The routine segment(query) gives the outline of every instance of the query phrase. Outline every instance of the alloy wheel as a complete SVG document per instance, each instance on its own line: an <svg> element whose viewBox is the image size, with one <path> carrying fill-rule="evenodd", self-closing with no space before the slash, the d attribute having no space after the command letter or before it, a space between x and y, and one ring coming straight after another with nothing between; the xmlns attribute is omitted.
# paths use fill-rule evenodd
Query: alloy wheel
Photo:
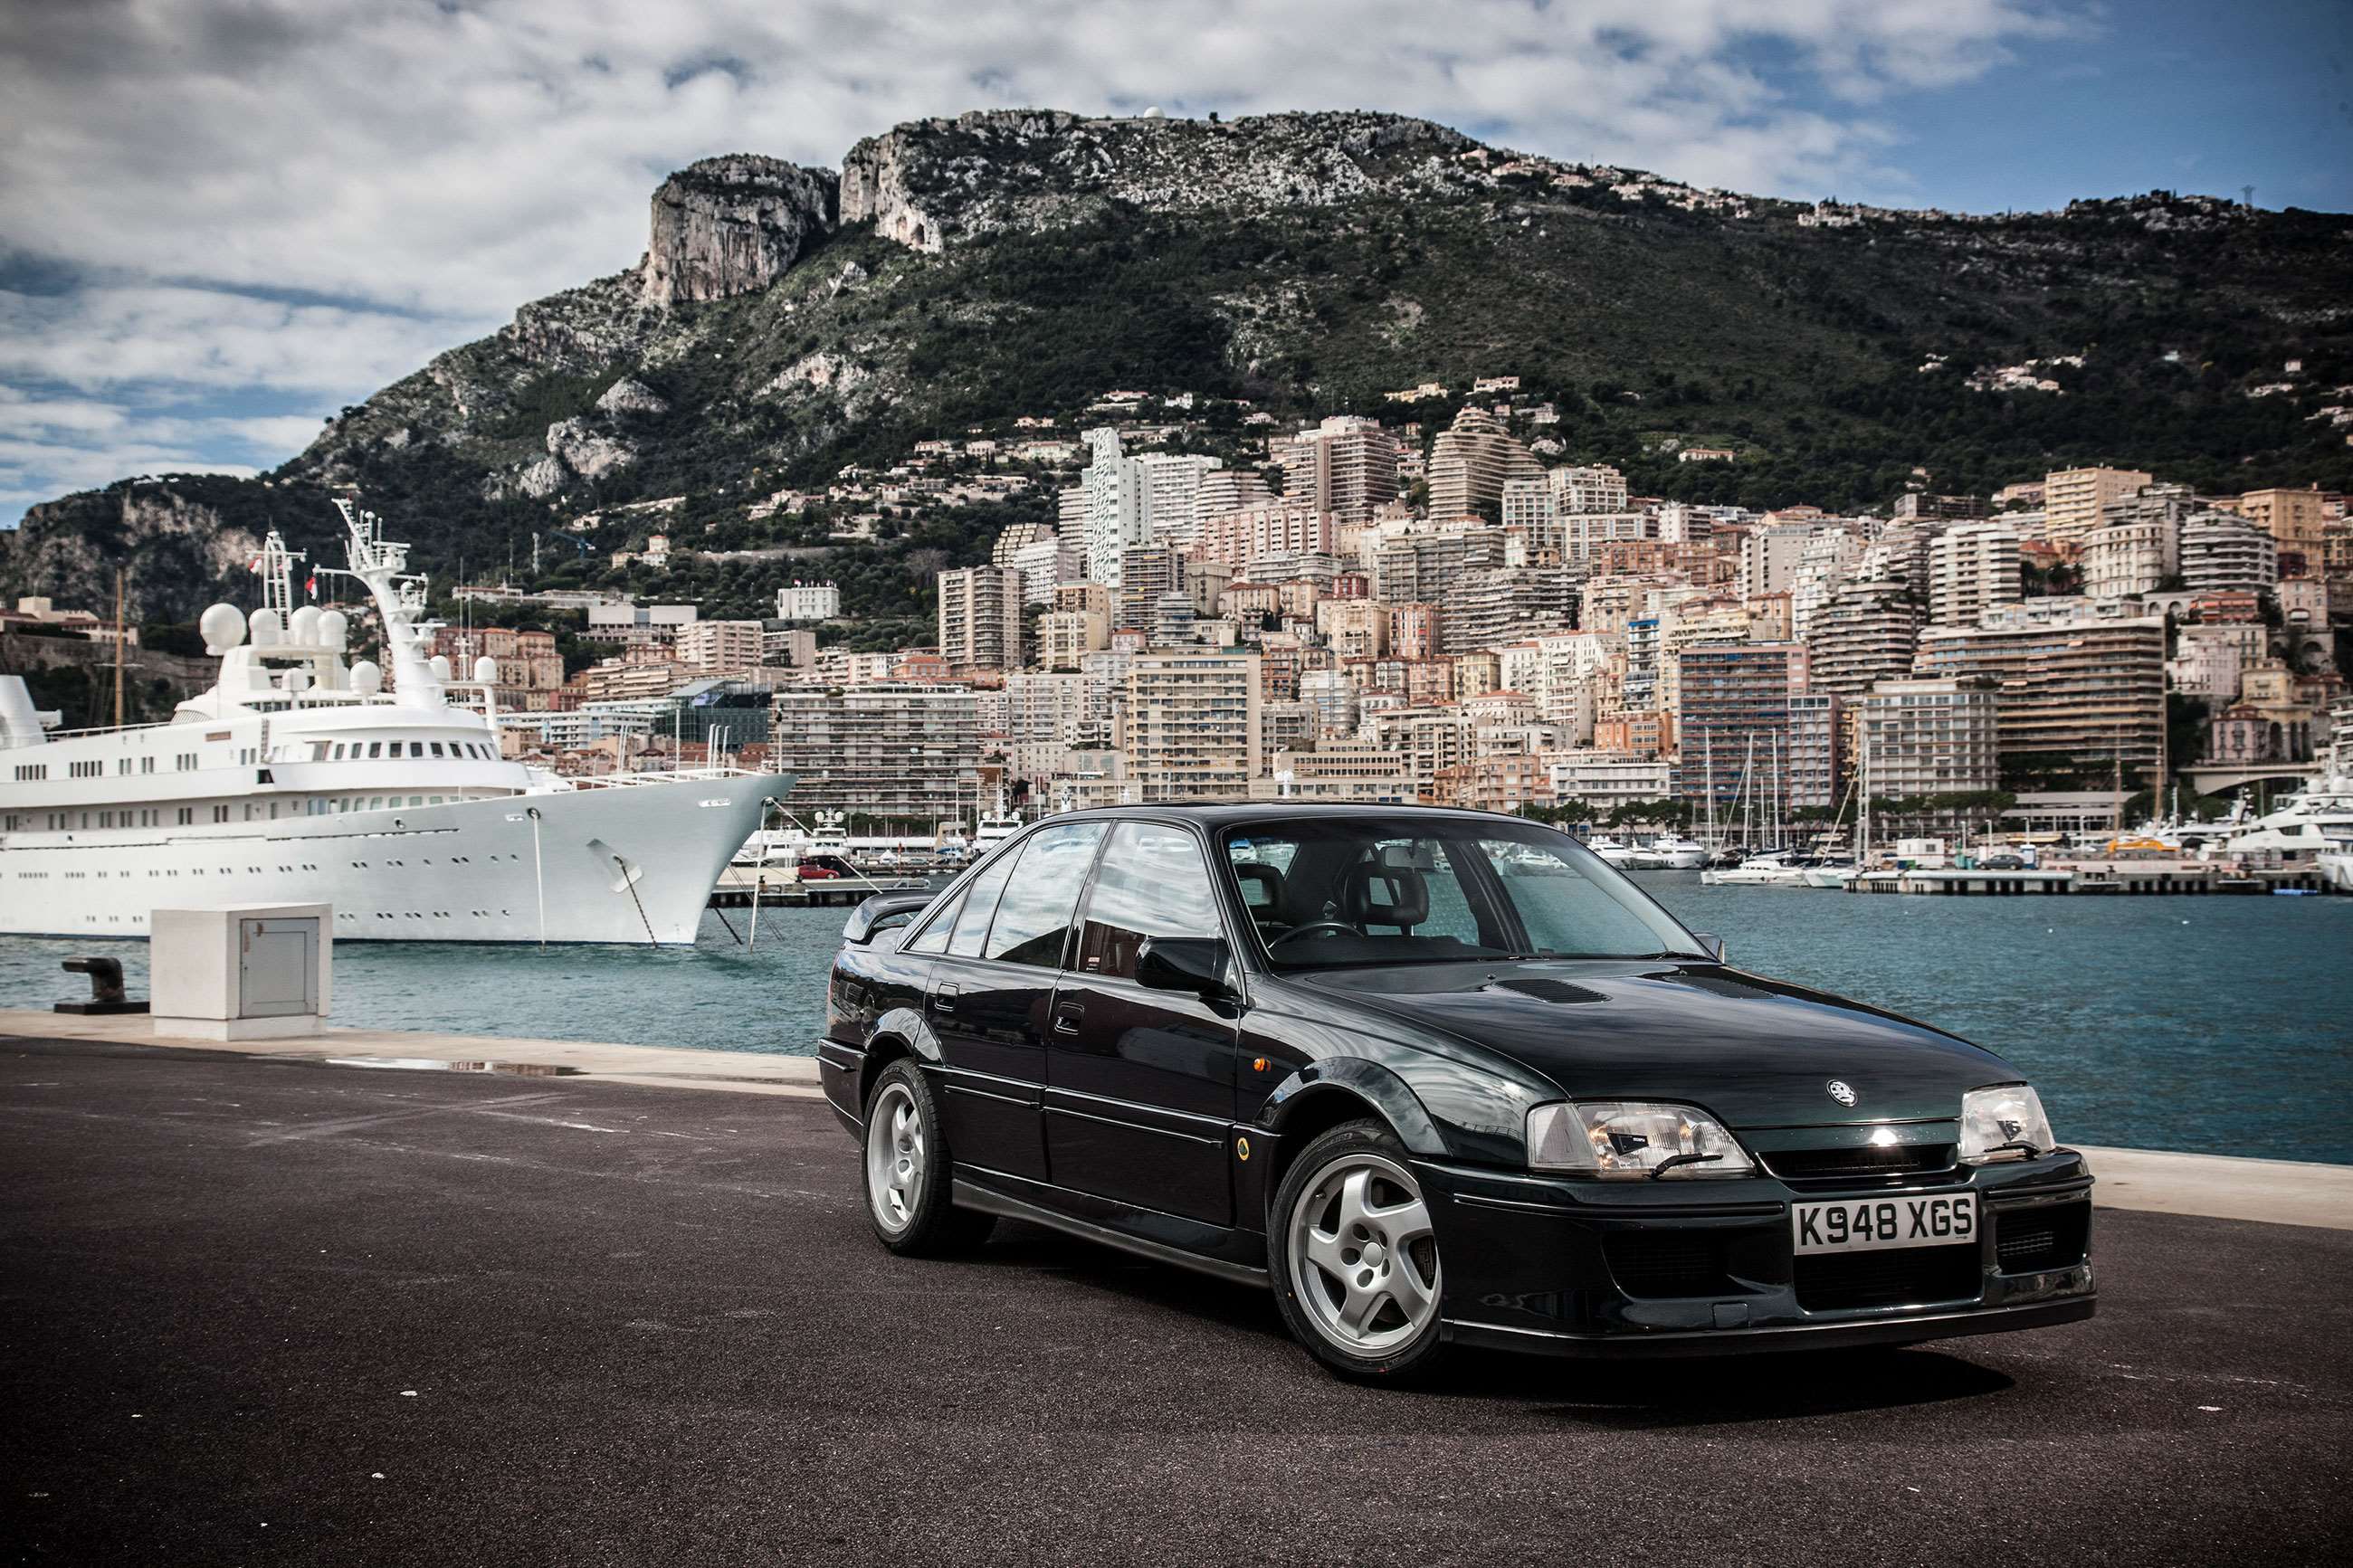
<svg viewBox="0 0 2353 1568"><path fill-rule="evenodd" d="M870 1112L866 1135L868 1188L876 1219L889 1233L902 1231L912 1223L922 1189L927 1156L925 1128L913 1094L903 1083L891 1082L878 1093Z"/></svg>
<svg viewBox="0 0 2353 1568"><path fill-rule="evenodd" d="M1288 1259L1299 1299L1315 1327L1337 1347L1356 1355L1377 1355L1415 1340L1437 1314L1440 1299L1439 1260L1430 1213L1415 1181L1400 1164L1377 1154L1358 1152L1336 1159L1306 1185L1294 1205L1287 1230Z"/></svg>

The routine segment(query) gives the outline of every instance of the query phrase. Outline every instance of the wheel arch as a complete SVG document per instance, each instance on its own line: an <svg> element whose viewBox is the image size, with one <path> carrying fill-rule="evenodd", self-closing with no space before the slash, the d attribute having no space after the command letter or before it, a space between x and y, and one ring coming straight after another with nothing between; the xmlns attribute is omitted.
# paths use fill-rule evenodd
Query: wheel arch
<svg viewBox="0 0 2353 1568"><path fill-rule="evenodd" d="M1364 1058L1337 1058L1314 1064L1295 1073L1276 1088L1257 1118L1258 1125L1275 1134L1272 1162L1264 1175L1266 1201L1271 1205L1299 1152L1322 1133L1346 1121L1368 1118L1383 1121L1411 1152L1438 1157L1448 1150L1431 1118L1409 1088L1391 1068Z"/></svg>

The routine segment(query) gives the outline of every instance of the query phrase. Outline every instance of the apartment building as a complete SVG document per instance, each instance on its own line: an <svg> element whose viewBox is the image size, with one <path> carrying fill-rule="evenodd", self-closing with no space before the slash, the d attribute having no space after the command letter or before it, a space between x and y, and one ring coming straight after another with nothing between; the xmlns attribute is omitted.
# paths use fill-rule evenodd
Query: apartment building
<svg viewBox="0 0 2353 1568"><path fill-rule="evenodd" d="M2139 606L2077 599L2038 599L1992 612L1978 626L1931 626L1922 632L1914 674L1930 679L1987 678L2000 686L1999 739L2004 761L2028 755L2071 757L2080 764L2120 758L2129 778L2160 766L2165 746L2165 623L2161 616L2136 614Z"/></svg>
<svg viewBox="0 0 2353 1568"><path fill-rule="evenodd" d="M1115 595L1114 629L1132 628L1150 632L1161 599L1171 594L1185 594L1187 561L1182 551L1172 545L1152 544L1131 546L1121 552L1119 587Z"/></svg>
<svg viewBox="0 0 2353 1568"><path fill-rule="evenodd" d="M951 668L1011 669L1022 665L1023 576L1018 569L1001 566L976 566L940 573L937 581L937 635L941 657Z"/></svg>
<svg viewBox="0 0 2353 1568"><path fill-rule="evenodd" d="M1277 501L1213 515L1204 520L1195 551L1199 560L1224 563L1236 567L1267 557L1313 555L1331 557L1337 549L1338 525L1336 514L1306 502Z"/></svg>
<svg viewBox="0 0 2353 1568"><path fill-rule="evenodd" d="M1556 496L1557 515L1624 512L1629 509L1630 496L1628 484L1621 472L1612 466L1558 467L1546 473L1546 481Z"/></svg>
<svg viewBox="0 0 2353 1568"><path fill-rule="evenodd" d="M1550 794L1556 803L1582 802L1601 816L1631 804L1672 798L1676 790L1674 764L1656 754L1598 747L1588 749L1567 749L1545 753L1541 760L1546 770Z"/></svg>
<svg viewBox="0 0 2353 1568"><path fill-rule="evenodd" d="M1749 531L1741 542L1738 591L1745 599L1788 591L1805 550L1815 531L1811 523L1794 522L1761 525Z"/></svg>
<svg viewBox="0 0 2353 1568"><path fill-rule="evenodd" d="M1806 639L1810 657L1810 688L1854 700L1882 680L1909 676L1923 618L1920 602L1905 582L1883 578L1857 580L1841 584L1810 625Z"/></svg>
<svg viewBox="0 0 2353 1568"><path fill-rule="evenodd" d="M1506 566L1506 532L1497 527L1459 529L1404 535L1379 545L1375 554L1375 595L1389 603L1442 601L1454 582L1468 573Z"/></svg>
<svg viewBox="0 0 2353 1568"><path fill-rule="evenodd" d="M2278 542L2269 531L2253 520L2219 511L2194 514L2182 522L2179 548L2179 569L2186 587L2192 592L2258 592L2274 585L2279 578Z"/></svg>
<svg viewBox="0 0 2353 1568"><path fill-rule="evenodd" d="M1745 768L1752 787L1777 798L1785 785L1782 774L1792 691L1804 683L1805 648L1797 643L1752 643L1695 644L1675 655L1680 708L1677 720L1680 792L1686 798L1727 804L1741 787Z"/></svg>
<svg viewBox="0 0 2353 1568"><path fill-rule="evenodd" d="M2097 467L2046 474L2043 485L2045 535L2053 544L2077 549L2091 531L2103 524L2105 509L2154 481L2149 473Z"/></svg>
<svg viewBox="0 0 2353 1568"><path fill-rule="evenodd" d="M1417 792L1410 771L1395 753L1377 742L1356 740L1327 740L1311 749L1293 749L1273 754L1268 777L1251 781L1250 798L1326 803L1419 804L1422 798Z"/></svg>
<svg viewBox="0 0 2353 1568"><path fill-rule="evenodd" d="M1261 678L1257 653L1203 651L1152 651L1134 656L1128 667L1121 733L1136 798L1143 801L1244 799L1263 762Z"/></svg>
<svg viewBox="0 0 2353 1568"><path fill-rule="evenodd" d="M2233 510L2270 534L2281 551L2305 552L2309 560L2317 560L2327 519L2325 498L2316 489L2268 489L2243 493L2231 505Z"/></svg>
<svg viewBox="0 0 2353 1568"><path fill-rule="evenodd" d="M1811 689L1792 692L1788 699L1789 724L1782 753L1787 783L1786 805L1791 808L1835 806L1841 795L1846 712L1844 700L1835 693Z"/></svg>
<svg viewBox="0 0 2353 1568"><path fill-rule="evenodd" d="M981 742L978 694L965 686L911 682L876 682L838 689L801 688L780 689L773 695L768 766L795 775L794 810L838 809L852 814L856 825L881 824L926 833L942 821L970 816L978 798Z"/></svg>
<svg viewBox="0 0 2353 1568"><path fill-rule="evenodd" d="M1086 655L1109 647L1110 628L1108 616L1099 609L1051 610L1039 619L1039 663L1046 670L1072 671L1079 669Z"/></svg>
<svg viewBox="0 0 2353 1568"><path fill-rule="evenodd" d="M804 583L797 581L788 586L777 589L776 596L776 618L792 622L823 621L838 618L840 614L840 594L838 586L831 583Z"/></svg>
<svg viewBox="0 0 2353 1568"><path fill-rule="evenodd" d="M681 627L677 644L679 660L702 673L748 670L761 666L764 654L763 626L758 620L696 621Z"/></svg>
<svg viewBox="0 0 2353 1568"><path fill-rule="evenodd" d="M1370 521L1377 510L1398 497L1398 442L1374 420L1345 415L1324 419L1319 426L1270 444L1270 454L1283 469L1286 498L1317 511L1330 513L1340 525L1361 525Z"/></svg>
<svg viewBox="0 0 2353 1568"><path fill-rule="evenodd" d="M1929 545L1928 619L1939 626L1965 626L1976 623L1988 610L2020 600L2022 593L2019 534L2004 522L1989 521L1957 525L1936 536Z"/></svg>
<svg viewBox="0 0 2353 1568"><path fill-rule="evenodd" d="M1892 799L1993 790L2000 787L2000 688L1992 679L1898 679L1881 682L1857 700L1858 770L1874 798Z"/></svg>
<svg viewBox="0 0 2353 1568"><path fill-rule="evenodd" d="M1502 488L1506 480L1522 478L1543 479L1544 469L1528 449L1507 433L1493 415L1474 406L1464 406L1449 427L1435 437L1429 465L1429 516L1441 523L1474 514L1499 521Z"/></svg>

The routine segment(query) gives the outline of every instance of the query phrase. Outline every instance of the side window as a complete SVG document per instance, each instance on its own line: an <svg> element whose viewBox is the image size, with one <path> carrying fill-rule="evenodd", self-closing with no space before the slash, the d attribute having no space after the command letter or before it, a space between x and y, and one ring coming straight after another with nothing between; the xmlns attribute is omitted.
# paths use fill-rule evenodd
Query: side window
<svg viewBox="0 0 2353 1568"><path fill-rule="evenodd" d="M1059 969L1068 931L1088 869L1107 828L1101 822L1045 827L1027 840L1019 861L1005 889L986 942L985 955L993 960Z"/></svg>
<svg viewBox="0 0 2353 1568"><path fill-rule="evenodd" d="M1083 973L1113 977L1133 977L1142 941L1150 936L1213 937L1222 936L1207 865L1192 836L1178 828L1131 821L1116 826L1089 897L1076 967Z"/></svg>
<svg viewBox="0 0 2353 1568"><path fill-rule="evenodd" d="M947 950L951 955L972 957L979 956L992 916L1017 857L1005 853L979 873L967 890L962 910L958 913Z"/></svg>
<svg viewBox="0 0 2353 1568"><path fill-rule="evenodd" d="M905 947L908 952L944 953L963 904L963 899L961 894Z"/></svg>

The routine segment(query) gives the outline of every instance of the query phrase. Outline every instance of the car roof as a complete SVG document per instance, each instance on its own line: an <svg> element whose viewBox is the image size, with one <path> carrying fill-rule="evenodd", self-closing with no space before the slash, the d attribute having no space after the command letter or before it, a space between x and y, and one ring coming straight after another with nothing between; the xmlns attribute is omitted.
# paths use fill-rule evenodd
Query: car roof
<svg viewBox="0 0 2353 1568"><path fill-rule="evenodd" d="M1314 818L1377 817L1381 818L1413 817L1511 822L1529 826L1546 826L1514 815L1446 806L1276 800L1251 802L1179 802L1099 806L1056 814L1041 821L1178 817L1209 826Z"/></svg>

